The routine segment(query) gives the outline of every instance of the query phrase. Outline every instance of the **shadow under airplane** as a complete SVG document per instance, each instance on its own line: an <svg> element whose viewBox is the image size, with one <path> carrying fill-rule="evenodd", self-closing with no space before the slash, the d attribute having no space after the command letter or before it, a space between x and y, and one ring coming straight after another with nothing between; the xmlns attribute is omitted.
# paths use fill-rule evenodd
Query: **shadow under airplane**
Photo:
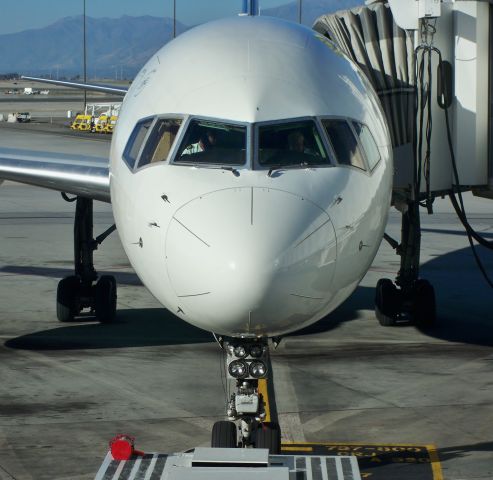
<svg viewBox="0 0 493 480"><path fill-rule="evenodd" d="M214 342L212 334L188 324L163 308L118 310L118 322L108 325L95 323L92 317L81 317L82 322L86 318L86 323L66 324L57 328L32 333L8 340L5 345L10 348L32 350L51 350L96 349L188 344ZM493 346L493 294L477 269L470 248L465 248L434 258L421 266L421 275L434 285L437 298L438 319L436 325L423 333L431 337L448 341ZM331 331L343 323L358 319L360 310L374 310L374 288L360 286L347 301L329 315L313 325L297 332L292 335L309 335ZM60 278L71 273L66 269L56 268L5 266L0 271L28 275L46 275ZM134 273L114 272L118 283L129 285L142 285ZM482 247L477 247L484 260L487 271L493 272L493 256ZM416 328L409 324L401 324L400 328ZM375 319L375 328L384 328Z"/></svg>

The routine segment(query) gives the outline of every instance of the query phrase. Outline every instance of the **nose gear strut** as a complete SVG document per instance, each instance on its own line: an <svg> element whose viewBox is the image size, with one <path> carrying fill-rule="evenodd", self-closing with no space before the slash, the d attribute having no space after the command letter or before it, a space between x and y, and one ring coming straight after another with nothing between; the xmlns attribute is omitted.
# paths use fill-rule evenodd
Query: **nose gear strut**
<svg viewBox="0 0 493 480"><path fill-rule="evenodd" d="M223 340L219 343L226 352L226 369L229 381L235 381L235 392L231 395L227 407L227 413L228 421L219 421L214 424L212 433L211 446L221 448L249 447L266 448L273 454L280 454L281 433L279 423L268 421L265 408L267 400L260 391L258 382L268 382L270 377L268 368L269 364L269 352L267 339L231 339Z"/></svg>

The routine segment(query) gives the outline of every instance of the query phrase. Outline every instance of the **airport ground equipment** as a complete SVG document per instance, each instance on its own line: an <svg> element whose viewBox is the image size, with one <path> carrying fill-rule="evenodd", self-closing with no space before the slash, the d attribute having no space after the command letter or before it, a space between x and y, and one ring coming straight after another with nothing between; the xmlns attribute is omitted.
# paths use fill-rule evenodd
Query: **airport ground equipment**
<svg viewBox="0 0 493 480"><path fill-rule="evenodd" d="M31 114L28 112L15 112L13 113L9 113L7 117L7 121L10 123L27 123L31 121Z"/></svg>
<svg viewBox="0 0 493 480"><path fill-rule="evenodd" d="M95 131L99 133L105 133L108 123L108 115L104 114L102 114L96 119L95 124Z"/></svg>
<svg viewBox="0 0 493 480"><path fill-rule="evenodd" d="M117 115L111 115L104 130L105 133L113 133L118 117Z"/></svg>
<svg viewBox="0 0 493 480"><path fill-rule="evenodd" d="M468 224L461 199L461 192L471 190L477 195L493 198L493 54L492 50L493 27L493 6L491 2L467 1L441 2L437 0L390 0L365 6L320 17L313 28L334 42L361 67L378 94L387 119L392 140L394 163L393 205L402 214L401 242L385 237L400 256L400 269L395 280L381 279L376 286L375 313L381 325L389 326L401 321L413 321L421 327L431 327L436 317L434 288L427 280L420 278L420 208L425 208L430 215L433 211L433 202L436 197L450 195L460 219L464 224L479 267L489 284L493 286L475 252L472 237L486 245ZM454 201L457 194L460 202Z"/></svg>
<svg viewBox="0 0 493 480"><path fill-rule="evenodd" d="M86 105L85 111L85 115L89 115L93 118L98 118L103 114L109 116L107 117L114 116L118 116L121 106L121 102L107 102L105 103L91 103Z"/></svg>
<svg viewBox="0 0 493 480"><path fill-rule="evenodd" d="M112 133L118 117L119 111L121 106L121 102L111 103L95 103L86 105L85 114L91 116L91 131L98 133Z"/></svg>
<svg viewBox="0 0 493 480"><path fill-rule="evenodd" d="M117 287L115 277L108 275L98 276L94 266L93 253L107 236L117 228L113 225L94 240L93 235L93 200L82 197L76 197L72 199L62 194L67 201L76 201L76 208L74 224L74 275L63 278L58 285L56 303L58 320L62 322L73 321L75 317L80 315L84 309L89 309L101 323L110 323L115 319L116 311Z"/></svg>
<svg viewBox="0 0 493 480"><path fill-rule="evenodd" d="M120 101L116 103L100 103L88 104L85 109L84 114L78 114L70 126L72 130L89 131L99 133L112 133L117 120L121 104Z"/></svg>
<svg viewBox="0 0 493 480"><path fill-rule="evenodd" d="M120 480L140 478L170 480L191 480L195 479L206 480L246 479L251 480L360 480L361 477L356 456L317 456L295 455L271 455L267 449L196 448L190 452L169 454L151 453L131 456L128 460L114 460L110 450L107 454L94 480Z"/></svg>
<svg viewBox="0 0 493 480"><path fill-rule="evenodd" d="M17 122L22 123L27 123L31 121L31 114L28 112L19 112L21 113L16 113Z"/></svg>
<svg viewBox="0 0 493 480"><path fill-rule="evenodd" d="M72 122L70 126L71 129L76 130L78 129L78 125L81 123L82 119L83 116L80 114L78 114Z"/></svg>
<svg viewBox="0 0 493 480"><path fill-rule="evenodd" d="M78 114L72 123L70 127L71 129L75 130L86 131L90 131L91 129L92 117L89 115Z"/></svg>

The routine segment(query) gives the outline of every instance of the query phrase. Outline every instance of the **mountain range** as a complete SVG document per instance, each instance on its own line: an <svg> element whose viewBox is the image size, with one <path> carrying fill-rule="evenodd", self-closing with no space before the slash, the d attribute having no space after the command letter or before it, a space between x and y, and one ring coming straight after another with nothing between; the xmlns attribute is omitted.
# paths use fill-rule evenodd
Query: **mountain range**
<svg viewBox="0 0 493 480"><path fill-rule="evenodd" d="M122 75L131 79L156 50L172 38L172 19L147 16L136 17L124 16L119 19L86 17L87 53L88 77L113 77ZM15 72L31 75L50 74L54 77L81 74L83 70L83 25L82 16L64 17L48 27L10 34L0 35L0 73ZM183 31L186 27L177 23L177 31Z"/></svg>
<svg viewBox="0 0 493 480"><path fill-rule="evenodd" d="M86 17L87 53L87 65L88 77L133 78L150 56L172 37L173 19L148 16L133 17L123 16L119 18L96 18ZM0 73L17 72L28 75L50 75L54 78L80 76L83 70L83 26L82 15L63 18L46 27L10 34L0 35ZM311 0L303 2L302 22L310 26L318 16L328 12L360 5L363 0ZM294 1L290 3L262 11L261 15L270 15L295 21L298 17L298 2ZM179 34L191 27L177 21L176 29Z"/></svg>

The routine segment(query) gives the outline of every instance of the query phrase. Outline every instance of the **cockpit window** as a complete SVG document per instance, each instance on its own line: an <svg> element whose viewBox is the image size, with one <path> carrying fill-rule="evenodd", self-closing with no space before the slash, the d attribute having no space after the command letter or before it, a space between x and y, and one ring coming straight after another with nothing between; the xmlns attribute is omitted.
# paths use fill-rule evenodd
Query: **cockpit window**
<svg viewBox="0 0 493 480"><path fill-rule="evenodd" d="M139 161L139 167L149 164L166 160L175 140L182 121L181 119L158 119L148 138L145 146Z"/></svg>
<svg viewBox="0 0 493 480"><path fill-rule="evenodd" d="M137 123L133 131L127 144L123 154L123 158L129 167L133 169L134 167L143 142L145 139L151 125L153 121L153 118L148 118Z"/></svg>
<svg viewBox="0 0 493 480"><path fill-rule="evenodd" d="M352 122L354 129L360 140L363 149L366 155L370 170L372 170L376 166L380 159L380 155L379 150L373 137L368 127L367 126L357 122Z"/></svg>
<svg viewBox="0 0 493 480"><path fill-rule="evenodd" d="M366 171L365 163L356 138L349 124L346 120L338 119L328 119L322 121L324 127L336 154L339 164L353 166Z"/></svg>
<svg viewBox="0 0 493 480"><path fill-rule="evenodd" d="M258 142L259 154L258 159L260 166L293 166L322 165L330 163L329 158L323 144L315 123L312 119L303 121L289 122L260 126L258 132Z"/></svg>
<svg viewBox="0 0 493 480"><path fill-rule="evenodd" d="M247 131L246 126L236 125L220 122L204 120L192 120L189 124L185 135L175 157L174 163L187 164L232 165L243 165L246 160Z"/></svg>

